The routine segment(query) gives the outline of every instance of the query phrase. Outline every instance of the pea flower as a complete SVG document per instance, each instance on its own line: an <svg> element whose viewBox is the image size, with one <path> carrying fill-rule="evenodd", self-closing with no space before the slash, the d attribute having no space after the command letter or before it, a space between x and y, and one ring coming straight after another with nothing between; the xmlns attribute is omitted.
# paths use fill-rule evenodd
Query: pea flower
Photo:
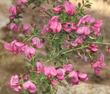
<svg viewBox="0 0 110 94"><path fill-rule="evenodd" d="M30 24L23 24L23 31L24 33L28 33L29 32L31 27Z"/></svg>
<svg viewBox="0 0 110 94"><path fill-rule="evenodd" d="M98 50L98 46L96 44L93 44L89 45L88 49L92 52L97 52Z"/></svg>
<svg viewBox="0 0 110 94"><path fill-rule="evenodd" d="M8 26L9 29L13 31L18 32L18 25L15 23L10 23Z"/></svg>
<svg viewBox="0 0 110 94"><path fill-rule="evenodd" d="M67 22L63 24L63 28L64 30L65 31L69 33L73 31L77 30L77 28L75 24L71 22Z"/></svg>
<svg viewBox="0 0 110 94"><path fill-rule="evenodd" d="M89 35L90 33L90 28L86 26L81 26L83 27L79 27L76 32L78 33L76 34L83 35Z"/></svg>
<svg viewBox="0 0 110 94"><path fill-rule="evenodd" d="M76 47L79 45L81 45L84 41L85 37L83 36L78 36L75 40L71 42L71 46Z"/></svg>
<svg viewBox="0 0 110 94"><path fill-rule="evenodd" d="M9 8L9 13L12 15L17 15L17 10L16 5L15 7L14 5Z"/></svg>
<svg viewBox="0 0 110 94"><path fill-rule="evenodd" d="M82 17L81 17L77 25L78 26L80 26L82 24L93 24L95 22L95 18L94 18L90 15L86 15Z"/></svg>
<svg viewBox="0 0 110 94"><path fill-rule="evenodd" d="M53 8L53 12L57 14L61 13L63 7L60 5L57 6Z"/></svg>
<svg viewBox="0 0 110 94"><path fill-rule="evenodd" d="M70 72L68 76L70 80L70 83L73 85L75 85L79 83L78 73L77 72L73 70L74 71Z"/></svg>
<svg viewBox="0 0 110 94"><path fill-rule="evenodd" d="M100 30L102 25L102 20L96 20L92 26L93 27L91 27L94 32L94 33L96 36L100 36L101 34Z"/></svg>
<svg viewBox="0 0 110 94"><path fill-rule="evenodd" d="M41 33L43 35L48 32L49 32L49 26L48 25L44 25L42 30Z"/></svg>
<svg viewBox="0 0 110 94"><path fill-rule="evenodd" d="M11 77L10 84L11 87L14 91L19 92L21 89L21 87L19 83L19 76L18 75L14 75Z"/></svg>
<svg viewBox="0 0 110 94"><path fill-rule="evenodd" d="M48 26L49 24L49 29L54 33L59 33L61 31L62 27L61 23L59 21L59 17L57 16L53 16L49 21Z"/></svg>
<svg viewBox="0 0 110 94"><path fill-rule="evenodd" d="M4 43L4 48L9 51L13 53L19 53L23 51L23 46L24 48L25 44L21 42L16 41L18 40L14 40L10 43Z"/></svg>
<svg viewBox="0 0 110 94"><path fill-rule="evenodd" d="M37 88L35 84L30 81L26 81L23 85L23 88L31 93L35 93L37 90Z"/></svg>
<svg viewBox="0 0 110 94"><path fill-rule="evenodd" d="M29 59L33 59L32 58L35 54L36 52L34 48L32 47L26 47L24 51L24 55Z"/></svg>
<svg viewBox="0 0 110 94"><path fill-rule="evenodd" d="M57 71L56 71L55 67L51 66L47 66L49 67L45 66L44 69L44 73L47 77L51 78L49 77L53 77L57 75Z"/></svg>
<svg viewBox="0 0 110 94"><path fill-rule="evenodd" d="M78 76L79 80L83 81L87 81L88 79L88 75L87 74L82 72L78 72Z"/></svg>
<svg viewBox="0 0 110 94"><path fill-rule="evenodd" d="M70 2L69 1L65 1L64 4L65 11L69 16L70 14L70 16L74 14L76 10L74 5Z"/></svg>
<svg viewBox="0 0 110 94"><path fill-rule="evenodd" d="M65 70L63 68L59 68L58 70L57 68L57 79L60 80L64 80L65 78Z"/></svg>
<svg viewBox="0 0 110 94"><path fill-rule="evenodd" d="M96 75L98 75L102 72L101 71L105 66L104 59L104 55L102 53L99 58L92 64L92 68L93 68Z"/></svg>
<svg viewBox="0 0 110 94"><path fill-rule="evenodd" d="M41 48L45 45L44 44L38 37L34 37L32 40L32 45L36 47L37 48Z"/></svg>
<svg viewBox="0 0 110 94"><path fill-rule="evenodd" d="M74 69L73 68L72 64L65 64L63 67L63 68L67 74L68 73L70 72Z"/></svg>
<svg viewBox="0 0 110 94"><path fill-rule="evenodd" d="M37 73L43 73L44 71L44 65L39 61L37 62L36 63L36 69Z"/></svg>

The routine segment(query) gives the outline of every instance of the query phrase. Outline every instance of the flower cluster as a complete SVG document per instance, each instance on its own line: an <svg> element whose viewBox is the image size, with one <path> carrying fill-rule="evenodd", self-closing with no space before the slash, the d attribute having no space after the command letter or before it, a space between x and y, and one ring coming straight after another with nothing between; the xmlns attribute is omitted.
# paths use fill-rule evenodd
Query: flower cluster
<svg viewBox="0 0 110 94"><path fill-rule="evenodd" d="M65 80L69 81L69 83L73 85L77 85L80 81L87 81L88 79L88 75L86 73L82 72L76 71L73 69L73 65L71 64L66 64L62 66L64 67L56 68L53 66L47 66L43 64L39 61L37 61L35 66L36 78L41 74L45 74L44 75L49 82L53 87L56 87L57 86L59 82L61 82ZM35 93L37 91L37 87L36 86L32 81L27 78L25 80L25 76L24 78L23 76L21 80L18 75L13 75L10 80L10 85L13 90L19 92L17 91L21 91L22 89L27 91L31 93ZM21 81L22 80L24 81ZM21 82L23 83L20 83Z"/></svg>
<svg viewBox="0 0 110 94"><path fill-rule="evenodd" d="M56 82L56 84L54 82L55 86L57 84L58 81L69 80L70 83L73 84L78 84L80 80L81 81L86 81L88 78L87 74L82 72L75 71L73 68L73 65L71 64L66 64L62 66L64 67L56 68L53 66L45 66L40 62L36 62L36 70L38 74L43 73L52 83L53 81Z"/></svg>
<svg viewBox="0 0 110 94"><path fill-rule="evenodd" d="M99 75L101 71L105 66L104 59L104 55L102 53L99 58L92 64L92 66L96 75Z"/></svg>
<svg viewBox="0 0 110 94"><path fill-rule="evenodd" d="M37 90L37 88L35 84L29 80L25 81L22 85L20 82L20 79L18 75L13 75L10 80L10 85L13 90L17 92L21 91L22 89L26 90L31 93L35 93Z"/></svg>
<svg viewBox="0 0 110 94"><path fill-rule="evenodd" d="M31 5L36 5L35 1L37 0L30 1L32 0L16 0L16 3L12 6L10 7L9 11L10 15L9 17L10 21L8 25L7 26L9 30L13 31L19 35L20 32L24 37L22 40L20 36L20 41L18 41L18 37L10 43L6 42L4 44L4 48L10 52L14 53L15 54L21 54L28 58L28 64L29 62L27 74L27 77L16 75L11 76L10 85L13 90L18 92L24 90L28 92L29 92L29 94L37 92L38 90L42 90L40 85L43 84L45 87L45 83L49 89L51 84L55 88L59 82L59 85L61 82L66 81L71 84L73 85L77 85L81 81L87 81L88 79L88 75L84 72L82 72L74 70L73 66L74 65L69 63L65 64L64 63L69 61L70 60L72 55L77 55L81 57L81 58L85 57L88 59L85 61L90 62L90 63L96 75L100 75L101 71L105 66L104 59L104 55L101 53L97 60L96 54L97 55L100 53L99 48L101 46L97 45L102 42L101 37L102 39L101 28L102 24L102 20L98 20L88 14L86 16L84 9L85 5L90 5L88 4L84 4L84 3L88 3L88 1L83 3L84 5L79 4L78 6L72 3L67 0L63 0L54 7L53 6L52 11L46 12L49 16L50 18L47 24L45 24L41 30L36 29L36 26L32 25L32 23L22 23L22 13L24 13L24 8L30 7L32 2L33 4ZM45 63L39 62L41 61L46 62L53 63L53 66L44 64ZM39 53L39 51L45 51L45 57L44 55ZM108 51L110 52L109 49L108 47ZM93 59L95 58L96 60Z"/></svg>
<svg viewBox="0 0 110 94"><path fill-rule="evenodd" d="M26 44L22 42L20 42L16 40L14 40L10 43L6 43L4 44L4 48L9 51L16 54L22 54L28 58L28 59L32 59L34 57L36 53L36 49L35 48L41 48L43 47L43 43L42 42L39 38L35 37L32 39L32 45L36 47L34 48L34 47L29 46Z"/></svg>

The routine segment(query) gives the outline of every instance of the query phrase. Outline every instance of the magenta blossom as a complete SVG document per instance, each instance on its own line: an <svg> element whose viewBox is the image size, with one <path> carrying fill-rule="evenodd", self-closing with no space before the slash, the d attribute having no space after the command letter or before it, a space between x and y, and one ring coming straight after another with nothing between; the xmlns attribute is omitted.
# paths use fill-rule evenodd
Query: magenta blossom
<svg viewBox="0 0 110 94"><path fill-rule="evenodd" d="M101 35L100 29L101 29L102 24L102 20L96 20L94 24L91 26L93 27L91 27L94 32L95 35L97 36Z"/></svg>
<svg viewBox="0 0 110 94"><path fill-rule="evenodd" d="M84 42L84 38L86 37L83 36L78 36L75 40L71 42L71 44L74 48L75 47L82 44Z"/></svg>
<svg viewBox="0 0 110 94"><path fill-rule="evenodd" d="M38 37L34 37L32 40L32 45L36 47L37 48L41 48L45 45L44 44Z"/></svg>
<svg viewBox="0 0 110 94"><path fill-rule="evenodd" d="M44 71L44 65L39 61L37 62L36 63L36 67L37 71L36 69L37 73L43 73Z"/></svg>
<svg viewBox="0 0 110 94"><path fill-rule="evenodd" d="M98 50L98 46L96 44L93 44L89 45L88 49L92 52L97 52Z"/></svg>
<svg viewBox="0 0 110 94"><path fill-rule="evenodd" d="M14 91L19 92L21 89L21 87L19 83L19 76L18 75L14 75L11 77L10 84L11 87Z"/></svg>
<svg viewBox="0 0 110 94"><path fill-rule="evenodd" d="M55 67L51 66L47 67L48 66L44 67L44 73L48 78L49 76L49 78L57 75L57 71L56 71Z"/></svg>
<svg viewBox="0 0 110 94"><path fill-rule="evenodd" d="M48 26L49 24L49 28L53 33L57 33L61 31L62 27L61 23L59 21L59 17L57 16L53 16L49 21Z"/></svg>
<svg viewBox="0 0 110 94"><path fill-rule="evenodd" d="M23 85L23 88L31 93L35 93L37 90L37 88L35 84L30 81L26 81Z"/></svg>
<svg viewBox="0 0 110 94"><path fill-rule="evenodd" d="M17 10L16 5L15 7L14 5L9 8L9 13L12 15L17 15Z"/></svg>
<svg viewBox="0 0 110 94"><path fill-rule="evenodd" d="M99 58L96 60L98 61L96 61L92 64L92 68L93 68L96 75L98 75L102 72L101 71L105 66L104 59L104 55L102 53Z"/></svg>
<svg viewBox="0 0 110 94"><path fill-rule="evenodd" d="M70 16L74 14L76 10L75 6L70 2L69 1L65 1L64 4L65 11L69 16L70 14Z"/></svg>
<svg viewBox="0 0 110 94"><path fill-rule="evenodd" d="M61 12L63 8L61 5L59 5L53 8L53 12L57 14L61 13Z"/></svg>
<svg viewBox="0 0 110 94"><path fill-rule="evenodd" d="M10 23L8 26L9 29L13 31L18 32L18 25L15 23Z"/></svg>
<svg viewBox="0 0 110 94"><path fill-rule="evenodd" d="M19 5L25 4L29 1L27 0L16 0L16 3Z"/></svg>
<svg viewBox="0 0 110 94"><path fill-rule="evenodd" d="M33 56L35 56L36 50L32 47L26 47L24 51L24 55L29 59L32 59Z"/></svg>
<svg viewBox="0 0 110 94"><path fill-rule="evenodd" d="M88 79L88 75L85 73L78 72L78 74L79 80L83 81L87 81Z"/></svg>
<svg viewBox="0 0 110 94"><path fill-rule="evenodd" d="M43 35L48 32L49 32L49 26L48 25L44 25L43 30L42 28L41 34Z"/></svg>
<svg viewBox="0 0 110 94"><path fill-rule="evenodd" d="M64 70L66 70L64 71L68 73L72 71L73 69L73 68L72 64L65 64L63 67Z"/></svg>
<svg viewBox="0 0 110 94"><path fill-rule="evenodd" d="M79 21L77 26L80 26L82 24L93 24L95 22L95 18L94 18L90 15L86 15L82 17L81 17Z"/></svg>
<svg viewBox="0 0 110 94"><path fill-rule="evenodd" d="M71 71L73 72L70 72L68 76L69 76L70 82L72 85L78 84L79 82L78 73L75 71Z"/></svg>
<svg viewBox="0 0 110 94"><path fill-rule="evenodd" d="M79 27L76 32L78 33L76 34L83 35L89 35L90 33L90 28L86 26L81 26L83 27Z"/></svg>
<svg viewBox="0 0 110 94"><path fill-rule="evenodd" d="M23 24L23 31L24 33L28 33L30 31L31 25L29 24Z"/></svg>
<svg viewBox="0 0 110 94"><path fill-rule="evenodd" d="M23 46L24 48L25 44L21 42L19 42L16 40L15 40L10 43L6 43L4 44L4 48L9 51L15 53L19 53L23 51Z"/></svg>
<svg viewBox="0 0 110 94"><path fill-rule="evenodd" d="M75 24L71 22L67 22L63 24L63 28L64 30L65 31L69 33L73 31L77 30L77 28Z"/></svg>
<svg viewBox="0 0 110 94"><path fill-rule="evenodd" d="M58 70L57 68L57 79L60 80L64 80L65 78L65 70L63 68L59 68Z"/></svg>

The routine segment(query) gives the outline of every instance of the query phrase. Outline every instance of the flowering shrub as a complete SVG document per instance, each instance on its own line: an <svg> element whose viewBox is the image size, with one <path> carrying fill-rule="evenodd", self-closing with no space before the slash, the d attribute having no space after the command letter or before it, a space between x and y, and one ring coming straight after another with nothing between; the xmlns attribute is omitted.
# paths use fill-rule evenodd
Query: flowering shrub
<svg viewBox="0 0 110 94"><path fill-rule="evenodd" d="M23 94L30 94L38 92L40 92L43 94L53 94L56 92L58 84L62 84L65 81L72 85L77 85L81 81L86 81L88 80L88 76L86 73L76 70L73 68L73 64L69 63L69 60L72 59L72 55L76 55L82 58L84 57L86 58L85 62L90 62L92 68L96 75L100 75L101 71L104 67L105 66L103 53L99 50L100 46L101 43L102 45L102 36L101 32L102 20L98 19L98 20L93 17L85 12L85 8L89 8L91 4L88 0L82 0L82 3L78 3L78 5L73 4L67 0L55 1L57 2L55 6L51 9L44 11L50 18L48 22L43 26L42 30L38 30L33 24L29 23L23 23L22 19L22 14L27 7L30 7L34 9L31 4L33 4L35 8L38 2L35 0L16 0L16 3L12 6L11 6L9 10L10 16L9 15L10 22L7 26L10 31L16 34L21 34L25 37L21 38L17 37L12 42L8 42L4 43L4 48L10 52L14 54L19 54L23 55L27 59L28 63L27 62L28 68L27 73L22 75L16 74L13 75L10 80L10 85L13 90L19 92L23 91ZM42 0L40 1L38 0L41 4Z"/></svg>

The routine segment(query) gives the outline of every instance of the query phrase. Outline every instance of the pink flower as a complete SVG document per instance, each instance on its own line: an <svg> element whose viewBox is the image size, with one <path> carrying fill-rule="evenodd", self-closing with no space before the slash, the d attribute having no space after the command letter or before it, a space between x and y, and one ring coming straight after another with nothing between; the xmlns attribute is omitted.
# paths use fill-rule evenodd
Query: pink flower
<svg viewBox="0 0 110 94"><path fill-rule="evenodd" d="M38 37L34 37L32 40L32 45L36 47L37 48L41 48L45 45L44 44Z"/></svg>
<svg viewBox="0 0 110 94"><path fill-rule="evenodd" d="M35 93L37 90L36 85L30 81L26 81L23 85L23 88L31 93Z"/></svg>
<svg viewBox="0 0 110 94"><path fill-rule="evenodd" d="M43 30L42 28L41 34L43 35L49 31L49 29L48 25L44 25Z"/></svg>
<svg viewBox="0 0 110 94"><path fill-rule="evenodd" d="M86 15L82 17L81 17L79 21L77 26L80 26L82 24L88 24L86 23L91 24L95 22L95 18L94 18L90 15Z"/></svg>
<svg viewBox="0 0 110 94"><path fill-rule="evenodd" d="M51 66L47 67L48 66L44 67L44 73L47 77L51 78L49 77L56 76L57 75L57 71L56 71L55 67Z"/></svg>
<svg viewBox="0 0 110 94"><path fill-rule="evenodd" d="M29 0L18 0L16 1L18 5L26 4L28 1Z"/></svg>
<svg viewBox="0 0 110 94"><path fill-rule="evenodd" d="M28 59L32 59L33 56L35 56L36 50L34 48L30 47L26 47L24 51L24 54Z"/></svg>
<svg viewBox="0 0 110 94"><path fill-rule="evenodd" d="M75 24L71 22L67 22L63 24L63 27L64 31L68 32L69 33L75 30L77 30L77 28Z"/></svg>
<svg viewBox="0 0 110 94"><path fill-rule="evenodd" d="M57 86L58 82L58 81L54 79L54 80L51 81L52 86Z"/></svg>
<svg viewBox="0 0 110 94"><path fill-rule="evenodd" d="M104 59L104 55L102 53L99 58L96 60L98 61L96 61L92 64L92 68L93 68L96 75L99 75L101 71L105 66Z"/></svg>
<svg viewBox="0 0 110 94"><path fill-rule="evenodd" d="M37 73L41 73L44 72L44 67L42 63L38 61L39 62L36 62Z"/></svg>
<svg viewBox="0 0 110 94"><path fill-rule="evenodd" d="M63 67L64 70L66 70L64 71L68 73L72 71L73 69L73 68L72 64L65 64Z"/></svg>
<svg viewBox="0 0 110 94"><path fill-rule="evenodd" d="M57 16L53 16L49 21L48 26L49 24L49 28L53 33L57 33L61 31L62 27L62 26L58 19L60 18Z"/></svg>
<svg viewBox="0 0 110 94"><path fill-rule="evenodd" d="M83 81L87 81L88 79L88 75L85 73L78 72L78 74L79 80Z"/></svg>
<svg viewBox="0 0 110 94"><path fill-rule="evenodd" d="M79 83L78 73L75 71L71 71L73 72L70 72L68 76L70 80L70 82L73 86L74 85Z"/></svg>
<svg viewBox="0 0 110 94"><path fill-rule="evenodd" d="M71 44L74 48L75 47L82 44L84 42L84 38L86 37L83 36L78 36L75 40L71 42Z"/></svg>
<svg viewBox="0 0 110 94"><path fill-rule="evenodd" d="M57 6L53 8L53 12L58 14L61 13L63 7L60 5Z"/></svg>
<svg viewBox="0 0 110 94"><path fill-rule="evenodd" d="M19 92L21 90L21 86L19 84L19 76L18 75L14 75L11 77L10 84L11 87L14 91Z"/></svg>
<svg viewBox="0 0 110 94"><path fill-rule="evenodd" d="M99 20L95 21L91 28L93 29L91 30L93 30L95 35L97 36L101 35L100 31L102 24L102 20Z"/></svg>
<svg viewBox="0 0 110 94"><path fill-rule="evenodd" d="M15 23L10 23L8 26L9 29L13 31L18 32L18 25Z"/></svg>
<svg viewBox="0 0 110 94"><path fill-rule="evenodd" d="M89 35L90 34L90 30L89 27L85 26L81 27L79 27L76 32L78 33L76 34L83 35Z"/></svg>
<svg viewBox="0 0 110 94"><path fill-rule="evenodd" d="M76 10L74 5L70 2L69 1L65 1L64 3L64 7L67 14L69 15L73 15L74 14Z"/></svg>
<svg viewBox="0 0 110 94"><path fill-rule="evenodd" d="M16 40L15 40L10 43L6 43L4 44L4 48L9 51L15 53L19 53L23 51L23 46L24 48L25 44L21 42L19 42Z"/></svg>
<svg viewBox="0 0 110 94"><path fill-rule="evenodd" d="M65 70L63 68L59 68L58 70L57 68L57 79L60 80L64 80L65 78Z"/></svg>
<svg viewBox="0 0 110 94"><path fill-rule="evenodd" d="M24 33L28 33L29 32L31 27L30 24L23 24L23 31Z"/></svg>
<svg viewBox="0 0 110 94"><path fill-rule="evenodd" d="M93 44L89 45L88 49L93 52L97 52L98 50L98 46L96 44Z"/></svg>
<svg viewBox="0 0 110 94"><path fill-rule="evenodd" d="M10 14L12 15L16 15L17 14L17 10L16 5L15 7L14 5L10 7L9 10Z"/></svg>

